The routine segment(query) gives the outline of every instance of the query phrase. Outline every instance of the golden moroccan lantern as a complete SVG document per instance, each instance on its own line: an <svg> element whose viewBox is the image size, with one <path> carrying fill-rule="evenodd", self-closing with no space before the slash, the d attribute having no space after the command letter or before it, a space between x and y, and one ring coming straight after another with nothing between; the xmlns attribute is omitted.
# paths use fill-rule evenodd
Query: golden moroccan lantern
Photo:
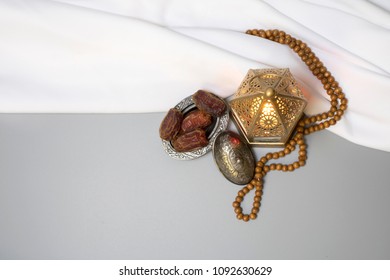
<svg viewBox="0 0 390 280"><path fill-rule="evenodd" d="M250 69L230 102L231 110L233 117L242 133L250 145L261 146L284 146L288 140L302 115L307 102L304 97L289 69Z"/></svg>

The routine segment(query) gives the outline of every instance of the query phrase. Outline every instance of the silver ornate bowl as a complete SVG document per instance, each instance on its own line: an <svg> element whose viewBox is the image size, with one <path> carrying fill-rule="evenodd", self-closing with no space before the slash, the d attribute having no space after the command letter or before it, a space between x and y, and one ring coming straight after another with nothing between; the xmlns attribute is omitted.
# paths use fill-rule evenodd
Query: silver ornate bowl
<svg viewBox="0 0 390 280"><path fill-rule="evenodd" d="M229 121L229 113L228 106L226 106L226 110L222 116L218 117L213 117L213 123L207 128L206 133L209 143L207 146L192 151L186 152L177 152L173 147L170 141L162 140L162 144L165 151L169 156L175 159L180 160L189 160L197 158L202 156L211 151L213 144L215 139L218 134L226 129ZM175 107L177 109L181 111L185 115L191 111L197 109L192 99L192 95L179 102Z"/></svg>

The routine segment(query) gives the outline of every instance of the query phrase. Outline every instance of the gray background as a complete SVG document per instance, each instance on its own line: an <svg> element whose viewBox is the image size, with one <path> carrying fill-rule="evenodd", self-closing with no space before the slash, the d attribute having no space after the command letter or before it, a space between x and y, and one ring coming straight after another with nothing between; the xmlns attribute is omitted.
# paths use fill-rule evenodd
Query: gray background
<svg viewBox="0 0 390 280"><path fill-rule="evenodd" d="M0 120L0 259L281 259L390 259L390 253L390 153L362 147L349 142L327 131L318 132L308 137L308 161L306 166L292 173L272 172L267 175L260 215L257 220L247 223L236 220L231 204L240 188L227 181L217 170L210 153L199 159L184 162L173 160L164 153L158 135L158 128L164 114L87 114L83 115L61 114L1 114ZM256 147L257 157L267 151Z"/></svg>

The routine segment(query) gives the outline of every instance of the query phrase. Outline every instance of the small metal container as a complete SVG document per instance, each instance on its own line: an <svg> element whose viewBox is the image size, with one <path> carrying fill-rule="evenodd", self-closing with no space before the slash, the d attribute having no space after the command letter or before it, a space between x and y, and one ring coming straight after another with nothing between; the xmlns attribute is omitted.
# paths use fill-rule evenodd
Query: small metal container
<svg viewBox="0 0 390 280"><path fill-rule="evenodd" d="M228 106L226 106L226 110L222 116L218 117L213 117L213 121L211 125L206 129L206 133L209 143L208 145L202 148L187 152L177 152L173 147L171 142L166 140L162 140L162 144L165 151L169 156L175 159L180 160L190 160L198 158L202 156L211 151L213 144L215 139L218 134L226 129L229 121L229 113ZM177 109L181 111L185 115L194 110L197 109L192 99L192 95L179 102L175 107Z"/></svg>
<svg viewBox="0 0 390 280"><path fill-rule="evenodd" d="M216 138L214 143L213 152L214 159L221 173L230 181L236 184L243 185L249 183L252 179L254 175L255 161L251 149L244 139L239 135L230 131L222 131Z"/></svg>

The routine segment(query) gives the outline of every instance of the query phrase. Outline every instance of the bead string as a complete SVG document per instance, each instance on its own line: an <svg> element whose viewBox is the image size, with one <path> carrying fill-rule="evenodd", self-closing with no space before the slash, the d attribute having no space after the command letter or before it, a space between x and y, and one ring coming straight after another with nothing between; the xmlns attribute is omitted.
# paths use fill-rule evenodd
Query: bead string
<svg viewBox="0 0 390 280"><path fill-rule="evenodd" d="M267 173L274 170L287 172L291 172L305 165L307 158L307 147L304 136L329 127L336 124L341 118L347 108L347 100L341 88L336 80L310 48L303 42L280 30L261 30L253 29L246 31L246 34L256 36L287 45L295 52L308 67L313 74L319 79L330 98L330 108L328 112L324 112L313 116L304 116L299 122L295 130L295 134L292 138L286 145L284 149L277 152L268 153L264 156L256 163L255 174L251 182L244 187L239 191L233 204L234 211L239 220L247 221L256 219L260 208L263 191L264 178ZM286 156L296 149L297 145L299 147L298 158L296 161L290 164L273 163L267 165L268 160L274 160ZM250 214L244 214L241 205L245 195L255 188L255 193L253 205Z"/></svg>

